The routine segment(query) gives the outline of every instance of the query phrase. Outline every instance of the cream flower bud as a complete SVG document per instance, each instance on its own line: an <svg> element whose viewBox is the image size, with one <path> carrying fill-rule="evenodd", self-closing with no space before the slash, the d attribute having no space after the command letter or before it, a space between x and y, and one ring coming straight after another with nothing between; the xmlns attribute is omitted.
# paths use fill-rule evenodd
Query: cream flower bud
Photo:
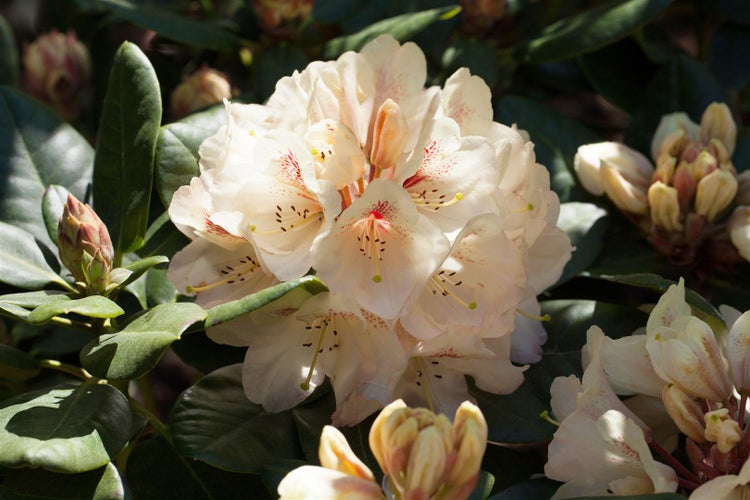
<svg viewBox="0 0 750 500"><path fill-rule="evenodd" d="M52 106L66 121L76 118L87 104L90 96L91 63L88 49L77 38L74 32L64 34L53 31L41 36L25 48L23 56L24 86L28 93Z"/></svg>
<svg viewBox="0 0 750 500"><path fill-rule="evenodd" d="M651 218L654 224L670 232L677 232L683 229L682 223L680 221L680 208L679 204L678 191L673 187L668 186L658 180L648 189L648 202L650 206L650 210Z"/></svg>
<svg viewBox="0 0 750 500"><path fill-rule="evenodd" d="M669 327L654 327L648 334L647 349L657 374L665 380L676 385L683 391L690 396L716 402L724 401L732 394L733 386L727 372L725 360L722 356L712 330L706 323L693 316L681 316L674 320Z"/></svg>
<svg viewBox="0 0 750 500"><path fill-rule="evenodd" d="M595 195L603 195L605 190L601 176L602 162L605 162L616 169L622 177L630 183L642 188L647 187L650 182L653 171L653 167L647 158L639 152L617 142L603 142L579 146L574 159L574 168L583 187L589 192Z"/></svg>
<svg viewBox="0 0 750 500"><path fill-rule="evenodd" d="M672 420L677 426L681 432L697 443L701 443L705 441L704 431L705 427L704 415L700 405L691 397L674 384L666 384L662 392L662 400L669 415Z"/></svg>
<svg viewBox="0 0 750 500"><path fill-rule="evenodd" d="M231 87L225 75L204 65L203 67L185 78L174 90L171 97L171 110L173 117L180 118L188 115L193 112L221 102L225 99L231 98L232 94Z"/></svg>
<svg viewBox="0 0 750 500"><path fill-rule="evenodd" d="M738 190L738 183L733 173L722 170L715 170L709 174L698 182L695 205L695 211L700 214L706 216L709 221L713 221L717 216L731 204Z"/></svg>
<svg viewBox="0 0 750 500"><path fill-rule="evenodd" d="M727 227L732 244L736 247L741 256L746 260L750 261L750 206L743 206L736 207L728 221Z"/></svg>
<svg viewBox="0 0 750 500"><path fill-rule="evenodd" d="M454 436L454 446L457 451L455 463L446 481L448 485L455 485L462 486L469 482L473 486L477 479L483 455L486 448L488 431L486 421L482 413L476 405L466 401L461 404L456 413L453 424Z"/></svg>
<svg viewBox="0 0 750 500"><path fill-rule="evenodd" d="M341 471L348 475L354 476L365 479L374 480L374 475L370 470L353 452L344 435L333 426L327 425L322 430L318 453L321 466L329 469Z"/></svg>
<svg viewBox="0 0 750 500"><path fill-rule="evenodd" d="M750 394L750 310L740 316L733 324L725 338L725 351L729 364L729 369L736 388L739 393L745 395Z"/></svg>
<svg viewBox="0 0 750 500"><path fill-rule="evenodd" d="M660 181L667 185L671 185L675 173L677 162L677 158L667 153L663 153L659 155L656 166L657 165L652 177L652 182Z"/></svg>
<svg viewBox="0 0 750 500"><path fill-rule="evenodd" d="M652 158L657 158L666 148L672 151L682 148L687 143L698 139L700 131L699 125L692 121L687 114L680 112L663 115L652 139L651 148ZM678 131L682 132L674 135ZM677 156L675 153L671 156Z"/></svg>
<svg viewBox="0 0 750 500"><path fill-rule="evenodd" d="M743 434L738 422L732 419L728 416L729 411L726 407L706 413L704 417L706 425L705 433L705 437L708 441L715 442L718 448L721 453L727 453L733 449L736 444L742 440Z"/></svg>
<svg viewBox="0 0 750 500"><path fill-rule="evenodd" d="M617 207L624 211L637 214L647 214L648 208L646 190L645 186L633 184L625 178L619 170L604 160L602 160L601 173L602 184L607 195Z"/></svg>
<svg viewBox="0 0 750 500"><path fill-rule="evenodd" d="M111 269L114 252L113 246L106 226L88 204L83 204L69 193L68 198L58 225L58 245L61 261L70 271L76 281L84 284L89 293L99 294L103 292L109 283L109 276Z"/></svg>
<svg viewBox="0 0 750 500"><path fill-rule="evenodd" d="M438 415L432 424L419 431L412 445L406 470L403 494L403 498L429 498L442 484L448 460L448 455L452 448L452 435L450 423L445 415Z"/></svg>
<svg viewBox="0 0 750 500"><path fill-rule="evenodd" d="M408 137L408 126L405 115L397 103L388 98L379 108L375 119L373 131L373 143L370 158L371 164L380 169L387 169L396 165L403 154Z"/></svg>
<svg viewBox="0 0 750 500"><path fill-rule="evenodd" d="M731 113L727 105L723 103L712 103L704 112L701 119L700 130L700 138L703 143L708 144L713 139L719 139L726 148L730 157L733 153L735 148L737 131L736 125Z"/></svg>

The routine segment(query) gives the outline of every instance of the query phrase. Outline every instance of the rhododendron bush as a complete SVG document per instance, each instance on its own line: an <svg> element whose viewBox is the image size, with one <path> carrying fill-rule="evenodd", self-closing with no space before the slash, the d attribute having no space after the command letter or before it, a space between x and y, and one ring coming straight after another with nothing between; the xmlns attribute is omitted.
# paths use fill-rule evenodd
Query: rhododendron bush
<svg viewBox="0 0 750 500"><path fill-rule="evenodd" d="M742 0L708 4L678 0L387 2L304 0L138 2L127 0L11 1L0 7L0 494L12 498L573 498L577 497L740 498L750 493L749 380L750 140L743 128L749 108L750 13Z"/></svg>

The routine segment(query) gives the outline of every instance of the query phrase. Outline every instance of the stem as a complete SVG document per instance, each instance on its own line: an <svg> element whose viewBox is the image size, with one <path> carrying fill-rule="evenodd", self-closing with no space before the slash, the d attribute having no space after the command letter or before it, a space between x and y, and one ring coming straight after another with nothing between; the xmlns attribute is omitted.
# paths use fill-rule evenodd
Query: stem
<svg viewBox="0 0 750 500"><path fill-rule="evenodd" d="M745 408L747 401L747 394L741 394L741 396L737 413L737 419L740 429L742 429L744 425L744 421L745 413L746 409Z"/></svg>
<svg viewBox="0 0 750 500"><path fill-rule="evenodd" d="M688 469L663 448L655 441L650 433L646 433L646 441L650 448L655 451L680 475L684 477L688 481L693 482L697 485L700 485L700 480L693 472Z"/></svg>
<svg viewBox="0 0 750 500"><path fill-rule="evenodd" d="M66 318L58 316L53 316L49 321L52 323L63 326L73 327L91 332L93 325L89 323L84 322L76 321Z"/></svg>
<svg viewBox="0 0 750 500"><path fill-rule="evenodd" d="M85 381L95 378L83 368L73 365L50 359L44 359L39 361L40 367L51 369L66 373L72 375Z"/></svg>

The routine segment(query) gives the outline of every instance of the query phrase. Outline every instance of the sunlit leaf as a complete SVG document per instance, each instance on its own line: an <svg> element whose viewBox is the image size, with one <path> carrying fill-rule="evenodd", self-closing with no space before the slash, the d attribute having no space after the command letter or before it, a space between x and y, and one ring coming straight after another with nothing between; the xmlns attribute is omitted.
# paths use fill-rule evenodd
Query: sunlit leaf
<svg viewBox="0 0 750 500"><path fill-rule="evenodd" d="M260 473L264 463L278 458L303 458L297 439L291 412L271 413L266 411L259 405L248 400L242 385L242 365L238 364L222 368L208 375L183 393L173 409L170 430L175 447L181 454L226 470L248 473Z"/></svg>
<svg viewBox="0 0 750 500"><path fill-rule="evenodd" d="M42 200L42 212L43 218L48 235L53 243L57 244L58 240L58 229L59 221L63 213L67 198L70 193L65 187L57 185L51 185L45 191Z"/></svg>
<svg viewBox="0 0 750 500"><path fill-rule="evenodd" d="M0 281L23 289L39 289L51 284L55 284L64 288L73 289L68 283L50 267L39 245L34 236L20 227L0 221Z"/></svg>
<svg viewBox="0 0 750 500"><path fill-rule="evenodd" d="M547 27L539 36L517 46L517 59L524 63L536 63L563 59L600 48L621 38L650 22L668 6L671 0L620 0L606 3L557 22Z"/></svg>
<svg viewBox="0 0 750 500"><path fill-rule="evenodd" d="M63 298L59 301L43 304L35 308L30 314L27 319L31 324L42 324L50 320L54 317L63 314L74 313L95 318L113 318L124 314L124 310L112 300L100 295L92 295L83 298L71 300L67 297Z"/></svg>
<svg viewBox="0 0 750 500"><path fill-rule="evenodd" d="M138 46L129 42L124 42L117 51L111 69L97 137L93 192L96 212L107 226L115 249L115 265L119 265L123 253L137 249L142 245L147 227L153 172L154 153L161 120L161 92L154 68Z"/></svg>
<svg viewBox="0 0 750 500"><path fill-rule="evenodd" d="M145 374L155 366L166 350L191 325L206 318L206 311L196 304L190 303L174 303L172 304L162 304L148 310L126 325L120 332L102 335L85 346L80 355L82 366L95 376L113 380L130 380Z"/></svg>
<svg viewBox="0 0 750 500"><path fill-rule="evenodd" d="M75 473L89 471L104 466L121 451L130 436L131 426L131 414L127 399L120 391L106 384L88 384L75 387L63 386L28 393L0 402L0 465L10 467L40 467L53 472Z"/></svg>

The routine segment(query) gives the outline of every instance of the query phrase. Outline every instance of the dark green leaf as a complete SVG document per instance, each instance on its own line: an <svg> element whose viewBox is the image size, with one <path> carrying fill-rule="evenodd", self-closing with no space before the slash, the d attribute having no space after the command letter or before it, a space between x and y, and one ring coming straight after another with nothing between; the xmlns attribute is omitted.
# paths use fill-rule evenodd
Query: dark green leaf
<svg viewBox="0 0 750 500"><path fill-rule="evenodd" d="M71 286L51 268L34 236L22 228L0 221L0 281L8 284L27 289L39 289L51 284L55 284L71 290Z"/></svg>
<svg viewBox="0 0 750 500"><path fill-rule="evenodd" d="M621 0L607 3L557 22L549 26L537 37L521 44L517 48L517 59L524 63L537 63L563 59L594 50L624 37L651 21L667 7L671 0Z"/></svg>
<svg viewBox="0 0 750 500"><path fill-rule="evenodd" d="M489 87L493 87L497 81L500 70L500 65L496 51L488 45L477 40L459 40L446 49L442 58L442 63L448 75L462 67L466 67L470 69L471 73L480 77L486 82Z"/></svg>
<svg viewBox="0 0 750 500"><path fill-rule="evenodd" d="M121 451L130 436L132 415L126 398L121 392L106 384L87 384L74 387L64 386L28 393L5 400L0 405L0 465L11 467L40 467L55 472L74 473L90 471L104 466Z"/></svg>
<svg viewBox="0 0 750 500"><path fill-rule="evenodd" d="M0 87L0 179L5 179L0 185L0 221L11 224L30 233L50 248L54 247L48 236L41 209L41 200L46 187L54 184L66 187L78 198L83 201L87 186L91 182L93 151L88 142L72 127L64 122L48 108L26 95L7 87ZM0 241L8 241L4 236Z"/></svg>
<svg viewBox="0 0 750 500"><path fill-rule="evenodd" d="M80 355L82 366L95 376L112 380L130 380L145 374L155 366L171 343L178 339L188 326L205 319L206 311L196 304L190 303L160 304L145 312L127 325L120 332L102 335L85 346Z"/></svg>
<svg viewBox="0 0 750 500"><path fill-rule="evenodd" d="M156 187L163 204L168 207L174 193L180 186L189 184L191 178L199 175L198 158L198 150L200 145L204 140L217 132L221 126L227 124L226 112L222 106L217 106L205 111L191 115L180 121L166 125L160 129L157 145L155 160L155 175Z"/></svg>
<svg viewBox="0 0 750 500"><path fill-rule="evenodd" d="M451 6L404 14L376 22L355 34L343 36L329 41L323 46L322 59L332 59L347 51L360 49L368 42L383 33L388 33L401 42L407 41L434 23L452 18L461 11L457 6Z"/></svg>
<svg viewBox="0 0 750 500"><path fill-rule="evenodd" d="M133 261L121 268L117 268L112 271L110 279L117 288L122 288L134 282L149 270L154 267L169 261L168 257L161 255L156 255Z"/></svg>
<svg viewBox="0 0 750 500"><path fill-rule="evenodd" d="M218 344L207 337L204 331L198 331L187 335L183 335L181 339L172 344L172 348L181 359L191 366L204 373L208 373L224 366L242 362L247 351L247 347L240 347Z"/></svg>
<svg viewBox="0 0 750 500"><path fill-rule="evenodd" d="M514 485L497 494L491 496L488 500L536 500L546 498L551 498L552 496L559 487L561 483L556 482L546 479L535 479Z"/></svg>
<svg viewBox="0 0 750 500"><path fill-rule="evenodd" d="M133 493L133 498L141 500L160 500L169 499L192 500L218 499L225 500L270 500L278 498L276 494L270 495L265 492L259 475L251 474L239 474L221 470L191 459L180 456L168 442L159 436L152 439L139 440L129 457L126 470L126 480Z"/></svg>
<svg viewBox="0 0 750 500"><path fill-rule="evenodd" d="M750 29L746 26L731 24L723 24L712 37L709 49L709 64L715 74L725 87L733 87L739 89L750 83Z"/></svg>
<svg viewBox="0 0 750 500"><path fill-rule="evenodd" d="M205 21L197 21L184 18L155 6L123 0L95 0L96 3L108 9L118 16L146 29L153 30L161 36L192 46L220 51L228 51L238 48L241 42L240 38L215 24Z"/></svg>
<svg viewBox="0 0 750 500"><path fill-rule="evenodd" d="M558 282L563 282L588 268L600 254L603 247L603 239L607 225L606 212L595 205L587 203L570 202L561 204L557 225L569 235L572 244L575 248L571 259L566 265L562 275Z"/></svg>
<svg viewBox="0 0 750 500"><path fill-rule="evenodd" d="M169 218L169 214L164 211L151 225L147 231L144 246L137 252L139 256L143 258L157 255L171 257L178 251L182 249L188 244L190 240L176 228Z"/></svg>
<svg viewBox="0 0 750 500"><path fill-rule="evenodd" d="M151 307L161 304L176 302L179 296L179 293L176 288L168 278L166 269L150 269L146 276L146 292L147 304Z"/></svg>
<svg viewBox="0 0 750 500"><path fill-rule="evenodd" d="M258 62L255 74L255 86L259 94L264 97L270 96L275 89L276 84L281 78L292 74L294 70L302 70L309 62L309 58L305 52L300 48L292 45L281 44L272 46L264 53Z"/></svg>
<svg viewBox="0 0 750 500"><path fill-rule="evenodd" d="M108 227L115 250L115 265L119 266L123 253L141 247L147 229L149 206L153 175L154 152L161 119L161 94L158 80L149 60L134 43L124 42L117 51L111 70L97 137L93 192L96 211Z"/></svg>
<svg viewBox="0 0 750 500"><path fill-rule="evenodd" d="M639 272L646 272L664 274L669 265L664 257L656 252L651 245L646 242L642 234L627 221L622 218L618 218L619 224L611 223L604 236L604 247L598 259L587 270L587 274L594 276L606 274L627 274Z"/></svg>
<svg viewBox="0 0 750 500"><path fill-rule="evenodd" d="M475 487L468 499L469 500L483 500L487 498L491 492L495 482L495 479L493 475L484 470L480 470L479 478Z"/></svg>
<svg viewBox="0 0 750 500"><path fill-rule="evenodd" d="M37 359L22 351L11 346L0 344L0 377L11 380L25 380L34 377L39 373L40 367Z"/></svg>
<svg viewBox="0 0 750 500"><path fill-rule="evenodd" d="M112 300L100 295L94 295L72 300L62 296L60 301L43 304L35 308L30 314L27 319L31 324L42 324L47 322L56 316L64 314L74 313L95 318L113 318L124 314L124 310Z"/></svg>
<svg viewBox="0 0 750 500"><path fill-rule="evenodd" d="M263 306L283 296L298 287L302 287L310 293L315 294L327 290L325 286L320 280L313 276L306 276L295 280L287 281L261 291L228 303L216 306L208 310L208 315L205 322L206 328L220 324L242 316Z"/></svg>
<svg viewBox="0 0 750 500"><path fill-rule="evenodd" d="M63 213L67 198L70 193L65 187L57 185L50 185L44 192L42 200L42 212L43 218L48 235L52 242L57 245L58 241L58 229L59 221Z"/></svg>
<svg viewBox="0 0 750 500"><path fill-rule="evenodd" d="M302 457L296 435L291 412L269 413L260 406L249 401L242 386L242 365L238 364L222 368L208 375L181 395L172 412L170 429L174 446L181 454L226 470L248 473L259 473L264 463L274 459Z"/></svg>
<svg viewBox="0 0 750 500"><path fill-rule="evenodd" d="M18 82L18 54L13 31L4 18L0 15L0 85L16 86Z"/></svg>
<svg viewBox="0 0 750 500"><path fill-rule="evenodd" d="M5 477L4 486L20 498L51 499L67 500L76 499L84 500L91 499L102 499L113 500L129 498L129 493L117 469L113 464L109 463L105 466L92 471L75 474L65 474L36 469L22 469L10 471Z"/></svg>
<svg viewBox="0 0 750 500"><path fill-rule="evenodd" d="M496 119L502 123L509 124L515 123L530 134L531 140L534 144L538 162L546 166L550 173L551 188L559 195L561 201L585 201L591 197L579 187L573 175L573 159L580 145L601 141L600 137L576 121L552 110L540 103L521 97L505 97L498 102L496 109Z"/></svg>

